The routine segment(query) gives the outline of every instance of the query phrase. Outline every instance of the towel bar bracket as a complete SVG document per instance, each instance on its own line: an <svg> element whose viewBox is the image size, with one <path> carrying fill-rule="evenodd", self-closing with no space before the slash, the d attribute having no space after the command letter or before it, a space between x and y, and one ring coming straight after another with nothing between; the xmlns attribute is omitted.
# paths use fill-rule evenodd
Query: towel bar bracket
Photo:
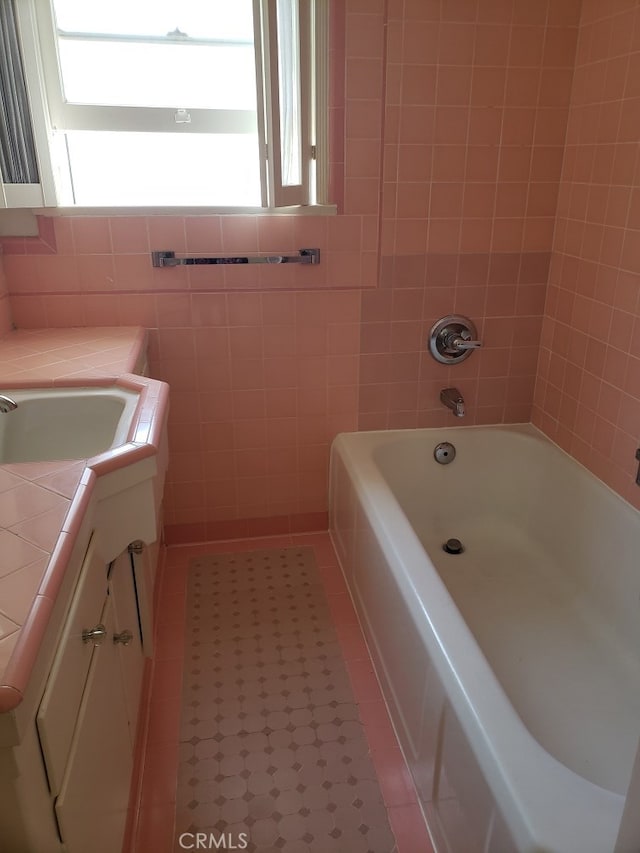
<svg viewBox="0 0 640 853"><path fill-rule="evenodd" d="M174 251L151 251L152 266L157 268L196 265L231 265L254 264L289 264L294 263L307 265L320 263L320 249L315 247L310 249L300 249L297 255L280 255L216 257L193 257L177 258Z"/></svg>

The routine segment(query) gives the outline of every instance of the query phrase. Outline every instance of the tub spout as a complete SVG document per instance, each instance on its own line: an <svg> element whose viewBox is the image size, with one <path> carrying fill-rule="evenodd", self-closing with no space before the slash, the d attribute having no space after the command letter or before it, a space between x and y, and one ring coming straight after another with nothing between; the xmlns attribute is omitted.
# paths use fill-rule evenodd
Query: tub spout
<svg viewBox="0 0 640 853"><path fill-rule="evenodd" d="M459 390L455 388L447 388L440 391L440 400L447 408L451 409L456 417L464 417L465 413L465 405L464 400Z"/></svg>

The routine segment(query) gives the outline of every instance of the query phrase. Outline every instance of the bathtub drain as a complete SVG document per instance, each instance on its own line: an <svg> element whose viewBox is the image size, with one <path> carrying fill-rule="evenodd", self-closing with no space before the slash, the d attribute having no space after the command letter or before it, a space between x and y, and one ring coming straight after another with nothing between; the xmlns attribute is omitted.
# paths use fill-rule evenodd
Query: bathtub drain
<svg viewBox="0 0 640 853"><path fill-rule="evenodd" d="M455 555L462 553L464 551L464 547L459 539L455 538L450 538L442 546L444 551L450 554Z"/></svg>

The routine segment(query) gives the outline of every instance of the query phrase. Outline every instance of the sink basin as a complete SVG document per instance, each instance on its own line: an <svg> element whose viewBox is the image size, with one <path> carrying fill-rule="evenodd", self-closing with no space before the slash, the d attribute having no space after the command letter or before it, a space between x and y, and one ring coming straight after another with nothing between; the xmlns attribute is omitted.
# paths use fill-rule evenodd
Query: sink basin
<svg viewBox="0 0 640 853"><path fill-rule="evenodd" d="M0 414L0 463L28 462L87 458L125 443L139 398L138 393L114 386L108 387L61 387L42 389L15 389L0 391L18 404L17 409Z"/></svg>

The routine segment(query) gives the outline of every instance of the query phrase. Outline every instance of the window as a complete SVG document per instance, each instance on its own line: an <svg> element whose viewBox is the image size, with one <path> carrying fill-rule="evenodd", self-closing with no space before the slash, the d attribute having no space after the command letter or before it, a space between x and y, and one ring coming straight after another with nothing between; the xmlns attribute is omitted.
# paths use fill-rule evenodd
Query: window
<svg viewBox="0 0 640 853"><path fill-rule="evenodd" d="M58 206L139 206L276 207L324 203L324 165L315 158L326 158L326 20L328 0L111 0L103 3L84 0L34 0L39 62L25 65L31 91L41 89ZM25 40L31 29L23 11L20 29Z"/></svg>

